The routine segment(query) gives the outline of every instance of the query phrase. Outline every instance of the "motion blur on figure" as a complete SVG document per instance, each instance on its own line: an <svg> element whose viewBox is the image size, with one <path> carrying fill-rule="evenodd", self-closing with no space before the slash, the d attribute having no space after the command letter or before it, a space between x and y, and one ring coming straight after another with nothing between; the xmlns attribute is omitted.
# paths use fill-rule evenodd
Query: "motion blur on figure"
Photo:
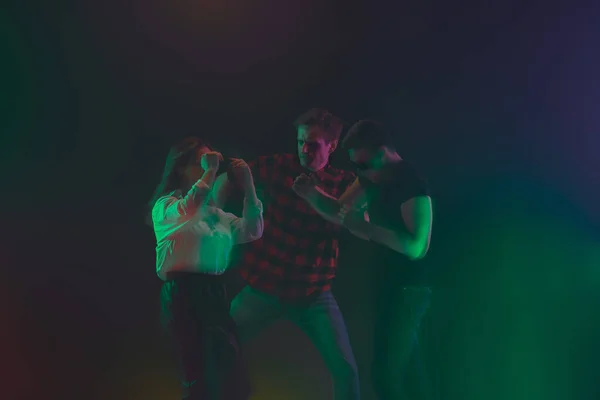
<svg viewBox="0 0 600 400"><path fill-rule="evenodd" d="M162 179L150 202L151 216L157 242L156 251L156 273L164 281L161 291L162 321L171 341L178 364L183 399L196 400L246 400L249 396L249 390L242 367L237 332L229 313L230 306L223 274L229 266L229 256L233 245L258 240L263 234L262 204L257 198L250 169L244 160L231 159L231 173L246 195L241 219L214 206L209 197L222 156L197 138L187 138L173 147L169 153Z"/></svg>
<svg viewBox="0 0 600 400"><path fill-rule="evenodd" d="M264 195L265 209L265 231L262 239L252 243L242 258L240 271L247 284L232 302L231 314L238 327L242 341L248 340L278 318L286 318L294 322L312 341L320 353L332 376L335 400L356 400L360 397L357 367L342 314L331 291L331 284L336 274L340 228L326 220L299 195L295 188L295 180L300 176L311 176L319 181L324 193L339 197L355 179L355 174L332 167L329 163L330 156L336 150L343 125L340 119L324 109L312 109L299 116L295 122L297 146L295 152L260 157L250 163L257 187ZM219 205L235 191L236 185L223 174L218 178L215 193Z"/></svg>
<svg viewBox="0 0 600 400"><path fill-rule="evenodd" d="M429 286L426 265L421 261L428 252L432 226L432 204L427 185L412 165L401 158L393 143L391 135L380 122L363 120L351 127L342 144L355 167L358 178L339 199L332 199L321 192L313 179L303 177L297 181L299 192L329 220L344 227L358 237L373 242L372 270L376 271L377 314L374 336L374 359L372 374L376 392L381 400L423 400L429 398L429 391L419 353L418 334L420 323L428 307L431 293Z"/></svg>

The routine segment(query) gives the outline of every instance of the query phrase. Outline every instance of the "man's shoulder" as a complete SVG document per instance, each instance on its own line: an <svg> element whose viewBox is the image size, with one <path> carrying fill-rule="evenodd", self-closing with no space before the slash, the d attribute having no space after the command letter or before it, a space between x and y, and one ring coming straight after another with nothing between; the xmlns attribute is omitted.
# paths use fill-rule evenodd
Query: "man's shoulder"
<svg viewBox="0 0 600 400"><path fill-rule="evenodd" d="M329 166L326 172L332 178L337 181L348 183L352 183L356 179L356 175L351 171L340 168L339 167Z"/></svg>
<svg viewBox="0 0 600 400"><path fill-rule="evenodd" d="M267 186L272 187L278 187L282 185L286 186L285 182L295 179L299 174L300 168L298 160L296 156L292 154L282 153L278 153L267 156L263 156L255 159L249 164L254 172L255 182L259 182L263 187ZM291 188L291 183L289 185Z"/></svg>
<svg viewBox="0 0 600 400"><path fill-rule="evenodd" d="M430 190L428 182L414 165L405 161L403 161L394 166L393 174L389 182L386 185L395 190L404 191L408 191L416 195L429 195Z"/></svg>
<svg viewBox="0 0 600 400"><path fill-rule="evenodd" d="M294 161L294 154L288 153L275 153L277 154L265 155L257 157L252 161L265 165L278 165L289 164Z"/></svg>
<svg viewBox="0 0 600 400"><path fill-rule="evenodd" d="M402 161L392 165L390 167L388 180L391 182L402 181L408 179L423 179L418 169L411 163L403 160Z"/></svg>

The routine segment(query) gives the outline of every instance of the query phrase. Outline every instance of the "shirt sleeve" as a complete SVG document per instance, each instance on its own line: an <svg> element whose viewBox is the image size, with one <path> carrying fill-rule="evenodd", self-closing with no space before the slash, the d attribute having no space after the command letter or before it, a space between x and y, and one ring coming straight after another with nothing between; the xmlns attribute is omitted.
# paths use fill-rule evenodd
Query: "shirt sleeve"
<svg viewBox="0 0 600 400"><path fill-rule="evenodd" d="M159 198L153 208L152 217L154 223L165 221L180 221L192 218L196 213L199 207L207 200L210 189L207 184L199 180L188 192L183 198L178 198L174 196L166 196Z"/></svg>
<svg viewBox="0 0 600 400"><path fill-rule="evenodd" d="M412 198L420 196L430 196L430 191L429 186L427 183L417 171L412 168L406 172L404 189L405 194L404 196L406 201Z"/></svg>
<svg viewBox="0 0 600 400"><path fill-rule="evenodd" d="M429 185L415 169L411 167L407 167L402 172L396 184L391 187L390 196L395 198L397 203L402 204L413 198L421 196L430 196L430 192Z"/></svg>
<svg viewBox="0 0 600 400"><path fill-rule="evenodd" d="M251 242L260 239L262 236L264 227L263 212L263 206L261 201L255 202L244 198L243 213L241 218L229 213L225 214L230 220L230 225L233 238L235 244L239 244Z"/></svg>

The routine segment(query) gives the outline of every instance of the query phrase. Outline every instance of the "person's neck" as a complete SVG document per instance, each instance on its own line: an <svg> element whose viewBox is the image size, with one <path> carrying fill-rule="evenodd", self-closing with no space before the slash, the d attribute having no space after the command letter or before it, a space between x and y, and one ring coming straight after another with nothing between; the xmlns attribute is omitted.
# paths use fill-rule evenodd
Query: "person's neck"
<svg viewBox="0 0 600 400"><path fill-rule="evenodd" d="M328 161L321 166L317 168L311 168L305 167L305 169L309 171L311 173L316 173L321 171L325 169L329 163Z"/></svg>
<svg viewBox="0 0 600 400"><path fill-rule="evenodd" d="M381 167L377 173L373 177L373 182L377 183L387 179L389 176L391 171L390 167L398 164L404 160L395 152L385 152L381 160Z"/></svg>

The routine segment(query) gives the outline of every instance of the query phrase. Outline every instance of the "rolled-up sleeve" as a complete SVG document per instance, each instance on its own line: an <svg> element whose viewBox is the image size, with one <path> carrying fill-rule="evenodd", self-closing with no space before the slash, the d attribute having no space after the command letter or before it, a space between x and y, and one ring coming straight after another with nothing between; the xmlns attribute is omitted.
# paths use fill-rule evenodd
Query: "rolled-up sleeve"
<svg viewBox="0 0 600 400"><path fill-rule="evenodd" d="M262 236L264 227L263 214L263 205L261 201L255 202L244 198L243 214L241 218L235 217L231 220L232 235L235 243L238 244L251 242L260 239Z"/></svg>

